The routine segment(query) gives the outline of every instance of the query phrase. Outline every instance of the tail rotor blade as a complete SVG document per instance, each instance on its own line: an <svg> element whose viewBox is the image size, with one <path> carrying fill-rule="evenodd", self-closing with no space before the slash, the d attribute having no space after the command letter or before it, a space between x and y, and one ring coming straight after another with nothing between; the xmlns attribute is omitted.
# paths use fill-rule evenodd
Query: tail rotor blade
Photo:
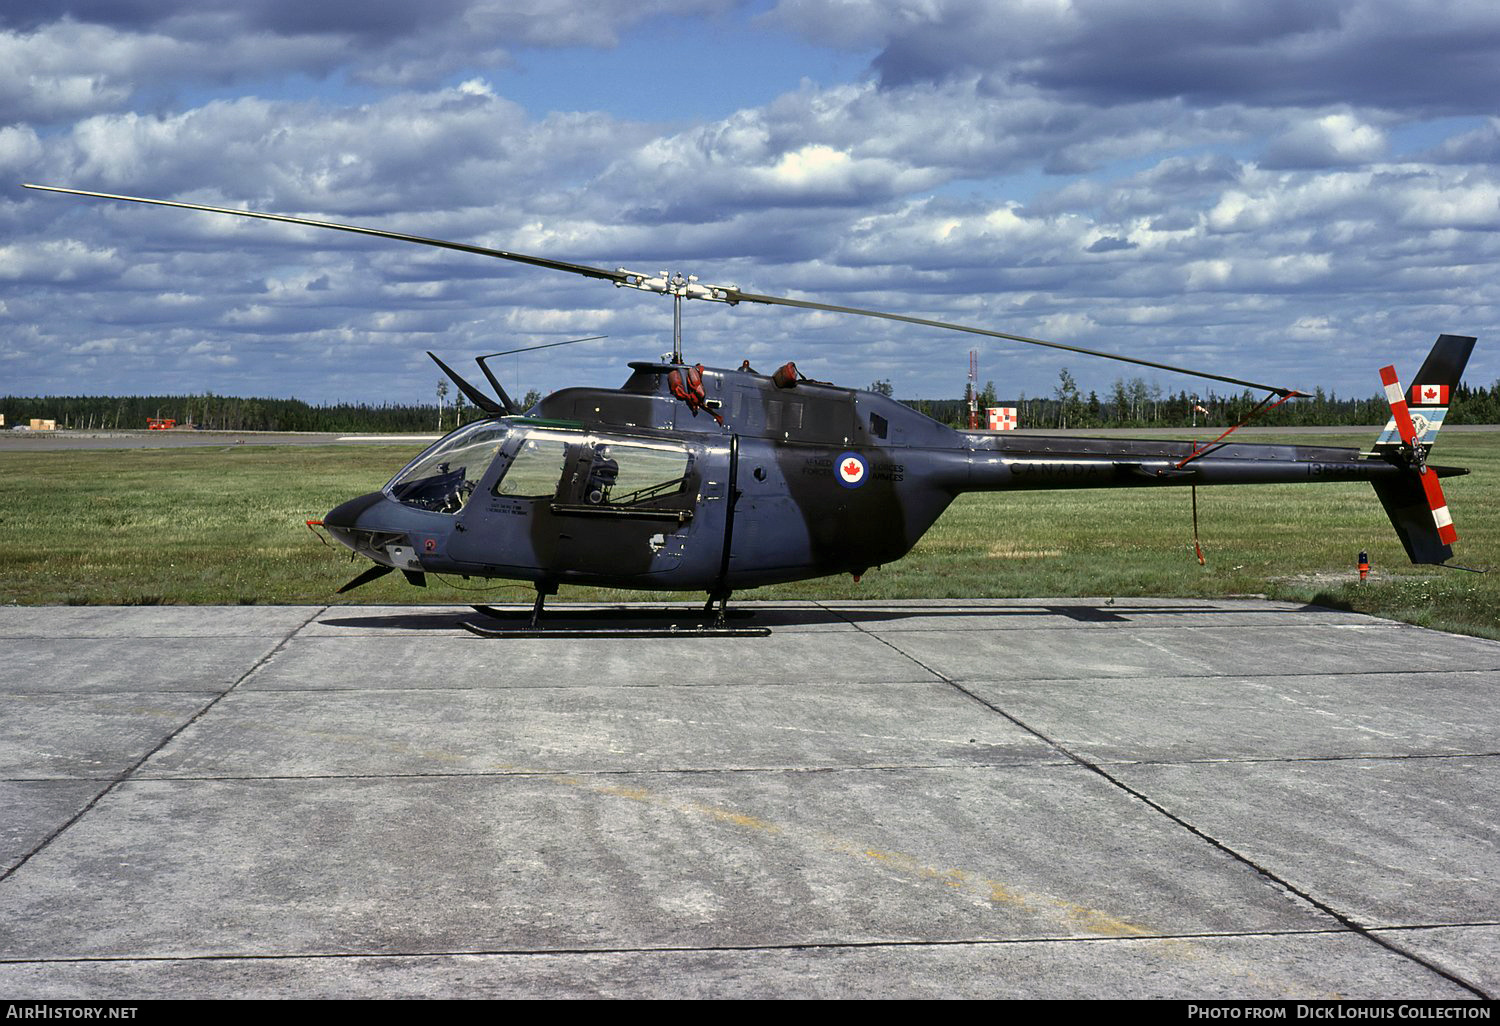
<svg viewBox="0 0 1500 1026"><path fill-rule="evenodd" d="M1458 538L1447 503L1436 473L1431 468L1423 467L1421 473L1421 480L1426 497L1432 512L1433 521L1441 541L1449 545L1453 544Z"/></svg>
<svg viewBox="0 0 1500 1026"><path fill-rule="evenodd" d="M1403 443L1415 449L1416 443L1416 429L1410 414L1407 398L1397 375L1394 365L1381 368L1380 372L1383 388L1394 417L1398 433Z"/></svg>

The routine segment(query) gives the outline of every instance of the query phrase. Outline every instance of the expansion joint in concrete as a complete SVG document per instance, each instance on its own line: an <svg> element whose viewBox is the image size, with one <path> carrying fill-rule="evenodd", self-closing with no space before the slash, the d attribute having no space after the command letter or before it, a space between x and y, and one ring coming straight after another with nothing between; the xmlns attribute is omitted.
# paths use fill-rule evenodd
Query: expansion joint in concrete
<svg viewBox="0 0 1500 1026"><path fill-rule="evenodd" d="M867 630L852 618L843 618L855 628L875 639L958 692L1038 739L1080 767L1098 776L1114 788L1136 800L1224 854L1249 868L1273 885L1294 896L1340 924L1345 929L1420 966L1479 997L1491 999L1495 997L1474 984L1377 934L1351 917L1318 898L1170 810L1110 772L1100 764L1072 750L1062 743L991 702L904 650L887 638Z"/></svg>
<svg viewBox="0 0 1500 1026"><path fill-rule="evenodd" d="M71 817L43 838L12 865L0 872L1 885L78 822L110 794L135 775L141 767L189 727L198 721L226 697L257 673L288 645L292 638L327 610L327 606L319 606L285 635L247 670L222 691L216 694L182 722L162 737L157 744L115 776Z"/></svg>

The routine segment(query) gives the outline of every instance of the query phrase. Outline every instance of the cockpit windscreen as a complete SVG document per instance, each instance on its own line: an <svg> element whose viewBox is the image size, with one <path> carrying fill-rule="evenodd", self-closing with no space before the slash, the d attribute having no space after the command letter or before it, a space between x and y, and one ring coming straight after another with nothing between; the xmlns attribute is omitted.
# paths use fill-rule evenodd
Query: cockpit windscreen
<svg viewBox="0 0 1500 1026"><path fill-rule="evenodd" d="M456 513L462 509L510 433L505 424L489 421L481 421L455 431L426 451L390 481L385 490L398 501L406 505L437 512Z"/></svg>

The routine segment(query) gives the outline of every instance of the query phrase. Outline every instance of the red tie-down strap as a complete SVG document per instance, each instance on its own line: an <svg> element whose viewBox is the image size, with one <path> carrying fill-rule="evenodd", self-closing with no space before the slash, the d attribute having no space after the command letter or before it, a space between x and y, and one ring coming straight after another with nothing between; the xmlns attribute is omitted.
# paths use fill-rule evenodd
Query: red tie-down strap
<svg viewBox="0 0 1500 1026"><path fill-rule="evenodd" d="M675 397L684 401L695 417L700 410L706 409L706 394L702 379L703 366L699 364L669 372L668 379L669 389ZM711 409L709 413L719 424L723 424L723 418Z"/></svg>
<svg viewBox="0 0 1500 1026"><path fill-rule="evenodd" d="M1195 441L1193 451L1186 457L1174 465L1180 471L1186 464L1205 455L1218 446L1224 439L1256 417L1278 407L1293 398L1302 396L1302 393L1292 392L1283 395L1278 399L1274 393L1262 400L1238 423L1229 428L1211 442L1201 446ZM1192 487L1192 515L1195 552L1200 565L1206 566L1206 559L1200 542L1196 483ZM1202 407L1194 407L1202 412L1207 413Z"/></svg>

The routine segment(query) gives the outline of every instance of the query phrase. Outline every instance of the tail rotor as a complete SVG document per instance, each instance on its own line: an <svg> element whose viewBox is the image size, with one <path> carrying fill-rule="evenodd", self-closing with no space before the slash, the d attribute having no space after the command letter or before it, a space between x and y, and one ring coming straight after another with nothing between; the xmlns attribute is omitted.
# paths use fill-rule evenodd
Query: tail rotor
<svg viewBox="0 0 1500 1026"><path fill-rule="evenodd" d="M1419 371L1409 395L1403 388L1394 366L1383 367L1379 373L1393 415L1374 450L1407 472L1398 477L1374 481L1376 491L1413 563L1445 564L1452 556L1451 545L1459 539L1439 478L1466 472L1428 465L1427 458L1476 340L1470 336L1441 335Z"/></svg>

